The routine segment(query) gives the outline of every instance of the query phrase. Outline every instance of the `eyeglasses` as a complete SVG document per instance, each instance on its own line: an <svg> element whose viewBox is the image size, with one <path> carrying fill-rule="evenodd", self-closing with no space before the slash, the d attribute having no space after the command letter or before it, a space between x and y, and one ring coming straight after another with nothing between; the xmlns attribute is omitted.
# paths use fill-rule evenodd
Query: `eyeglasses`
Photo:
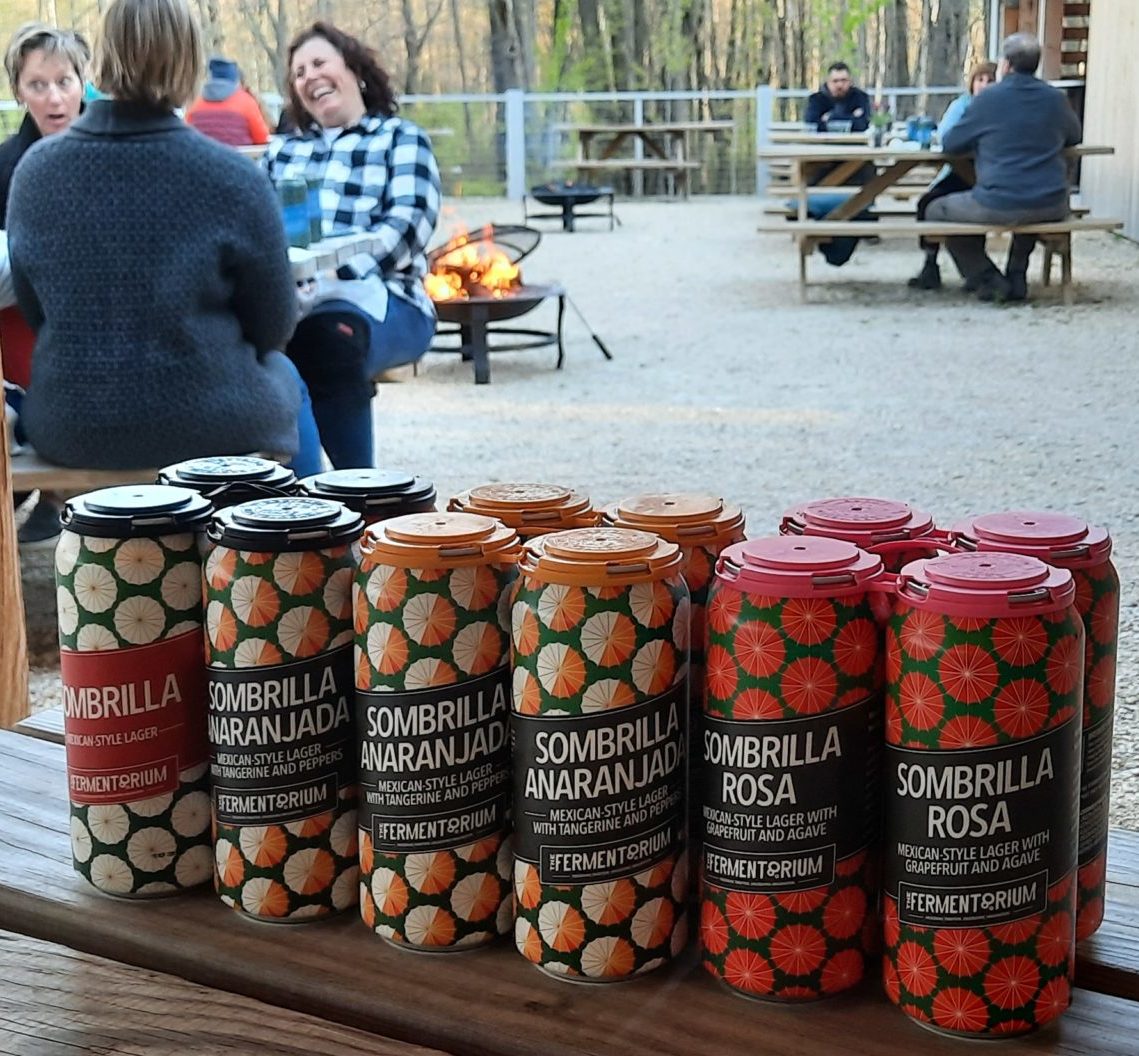
<svg viewBox="0 0 1139 1056"><path fill-rule="evenodd" d="M34 80L26 84L19 84L19 91L21 95L39 98L48 96L54 87L62 94L67 94L79 86L79 80L74 74L67 74L52 82L41 80Z"/></svg>

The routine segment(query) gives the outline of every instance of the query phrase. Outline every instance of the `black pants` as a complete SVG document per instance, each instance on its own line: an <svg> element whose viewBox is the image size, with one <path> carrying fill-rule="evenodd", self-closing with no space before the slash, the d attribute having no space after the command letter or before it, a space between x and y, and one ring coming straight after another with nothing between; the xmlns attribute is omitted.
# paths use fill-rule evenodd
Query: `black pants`
<svg viewBox="0 0 1139 1056"><path fill-rule="evenodd" d="M936 181L918 201L917 206L917 219L921 221L925 220L927 211L930 204L940 198L971 189L972 184L964 180L955 171L951 171L943 179ZM921 247L931 259L936 260L940 247L940 242L927 240L923 235L918 241Z"/></svg>

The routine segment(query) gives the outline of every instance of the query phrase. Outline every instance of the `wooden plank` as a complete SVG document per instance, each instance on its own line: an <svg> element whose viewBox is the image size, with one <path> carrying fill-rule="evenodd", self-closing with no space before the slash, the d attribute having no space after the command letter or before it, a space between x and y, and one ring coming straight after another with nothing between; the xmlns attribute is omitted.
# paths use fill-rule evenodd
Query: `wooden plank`
<svg viewBox="0 0 1139 1056"><path fill-rule="evenodd" d="M437 1056L439 1052L367 1033L186 981L7 932L0 932L0 975L5 983L0 1008L0 1055L5 1056L80 1056L86 1052L103 1056L168 1056L172 1053L241 1056Z"/></svg>
<svg viewBox="0 0 1139 1056"><path fill-rule="evenodd" d="M758 160L786 160L833 161L856 160L886 164L898 159L908 159L916 156L930 165L939 165L950 162L959 155L950 155L937 148L915 151L887 147L847 146L786 145L761 147L756 151ZM1064 150L1065 157L1072 159L1093 156L1107 156L1115 153L1114 147L1094 144L1083 144Z"/></svg>
<svg viewBox="0 0 1139 1056"><path fill-rule="evenodd" d="M9 450L9 431L5 420L0 436L0 730L9 728L28 714L27 644L13 495L14 487ZM0 381L4 378L0 368Z"/></svg>
<svg viewBox="0 0 1139 1056"><path fill-rule="evenodd" d="M658 1056L691 1052L698 1029L700 1050L720 1056L754 1056L759 1038L764 1056L894 1056L917 1047L930 1056L960 1054L960 1042L921 1032L881 997L877 982L868 983L863 993L798 1010L739 1000L714 984L690 954L670 970L621 985L578 986L548 978L526 963L508 943L475 952L420 957L388 947L353 919L342 918L318 925L269 927L238 919L209 893L133 905L98 895L70 870L61 748L45 742L0 732L0 918L29 935L358 1028L467 1056L580 1056ZM1132 1051L1137 1006L1114 996L1079 991L1072 1011L1044 1035L1002 1043L1001 1054L1045 1053L1084 1056ZM1109 888L1109 909L1115 919L1118 884ZM1131 943L1139 949L1139 927Z"/></svg>
<svg viewBox="0 0 1139 1056"><path fill-rule="evenodd" d="M654 158L607 158L601 159L564 160L552 162L552 168L569 168L581 170L663 170L668 171L693 170L701 168L701 162Z"/></svg>
<svg viewBox="0 0 1139 1056"><path fill-rule="evenodd" d="M38 489L51 490L73 494L101 488L127 484L152 483L156 478L158 469L114 470L98 470L62 467L44 461L31 449L26 448L10 460L13 486L20 490L28 491Z"/></svg>
<svg viewBox="0 0 1139 1056"><path fill-rule="evenodd" d="M62 708L57 707L42 710L28 716L19 722L13 727L13 731L20 734L48 741L60 745L64 744L64 717Z"/></svg>
<svg viewBox="0 0 1139 1056"><path fill-rule="evenodd" d="M552 126L557 130L591 134L634 134L642 132L684 133L691 132L719 132L733 129L735 123L731 120L710 120L705 121L647 122L641 124L629 123L599 123L559 124Z"/></svg>
<svg viewBox="0 0 1139 1056"><path fill-rule="evenodd" d="M763 232L786 233L812 238L857 236L898 237L912 237L923 235L934 238L983 233L1012 231L1042 235L1115 230L1122 226L1122 221L1111 219L1097 219L1089 216L1065 221L1024 225L1006 224L986 224L887 219L871 224L859 221L791 220L762 227Z"/></svg>
<svg viewBox="0 0 1139 1056"><path fill-rule="evenodd" d="M1100 930L1078 946L1077 979L1080 985L1099 992L1109 993L1139 1001L1139 833L1112 830L1109 836L1107 877L1108 885L1108 910Z"/></svg>

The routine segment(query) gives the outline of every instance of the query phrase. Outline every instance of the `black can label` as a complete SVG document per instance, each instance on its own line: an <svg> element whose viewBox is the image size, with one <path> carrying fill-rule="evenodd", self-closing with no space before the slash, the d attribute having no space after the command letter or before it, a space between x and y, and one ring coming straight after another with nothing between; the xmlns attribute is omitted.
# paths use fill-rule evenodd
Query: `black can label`
<svg viewBox="0 0 1139 1056"><path fill-rule="evenodd" d="M536 865L542 884L591 884L633 875L683 850L685 813L687 736L687 695L684 680L664 693L635 705L578 716L536 716L513 713L515 857Z"/></svg>
<svg viewBox="0 0 1139 1056"><path fill-rule="evenodd" d="M235 669L209 668L209 731L213 796L218 823L228 825L264 825L295 821L335 808L340 789L355 784L351 698L354 682L351 645L301 661L280 665Z"/></svg>
<svg viewBox="0 0 1139 1056"><path fill-rule="evenodd" d="M880 732L875 726L881 710L869 698L848 707L814 716L778 721L735 721L704 714L702 741L704 783L703 814L703 863L707 881L730 890L771 892L804 890L832 883L836 863L869 845L878 815L877 804Z"/></svg>
<svg viewBox="0 0 1139 1056"><path fill-rule="evenodd" d="M508 823L509 793L509 669L505 665L481 677L460 683L412 691L383 692L356 690L360 793L360 827L371 832L375 848L392 854L457 848L503 830Z"/></svg>
<svg viewBox="0 0 1139 1056"><path fill-rule="evenodd" d="M909 750L892 746L886 748L886 804L885 890L898 901L900 922L925 927L977 927L1006 923L1045 910L1048 888L1076 867L1080 761L1080 720L1076 717L1040 736L992 748L949 751Z"/></svg>
<svg viewBox="0 0 1139 1056"><path fill-rule="evenodd" d="M1078 863L1082 866L1091 862L1106 850L1109 826L1109 808L1113 720L1110 708L1105 716L1083 731L1080 803Z"/></svg>

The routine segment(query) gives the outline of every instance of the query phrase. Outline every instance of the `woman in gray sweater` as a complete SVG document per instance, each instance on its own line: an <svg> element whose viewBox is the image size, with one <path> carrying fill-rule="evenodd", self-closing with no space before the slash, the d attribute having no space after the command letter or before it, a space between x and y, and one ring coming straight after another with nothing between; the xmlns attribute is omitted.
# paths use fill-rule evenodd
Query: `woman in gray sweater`
<svg viewBox="0 0 1139 1056"><path fill-rule="evenodd" d="M199 455L260 452L293 458L298 474L319 471L319 448L307 394L292 363L280 352L293 330L298 309L278 207L268 181L248 160L186 126L172 111L192 98L203 68L200 33L186 0L116 0L105 16L95 59L95 83L111 98L94 101L66 133L46 139L27 152L13 180L8 217L13 272L19 305L37 335L30 386L21 421L40 456L63 465L113 469L155 466Z"/></svg>

